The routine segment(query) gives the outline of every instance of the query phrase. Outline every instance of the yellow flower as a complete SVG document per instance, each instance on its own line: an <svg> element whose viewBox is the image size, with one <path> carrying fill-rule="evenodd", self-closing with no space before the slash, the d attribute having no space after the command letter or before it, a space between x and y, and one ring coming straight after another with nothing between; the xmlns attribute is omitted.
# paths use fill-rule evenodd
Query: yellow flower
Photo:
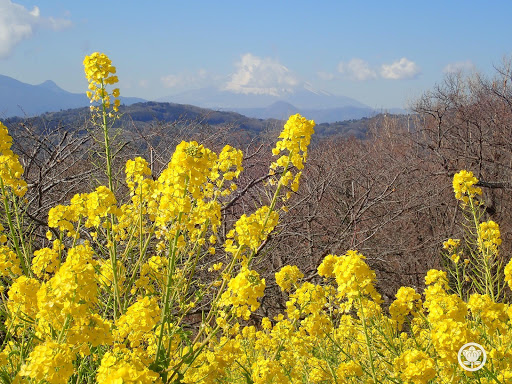
<svg viewBox="0 0 512 384"><path fill-rule="evenodd" d="M107 289L111 286L114 279L114 275L112 267L112 264L110 260L101 260L99 264L100 264L100 269L98 277L98 280L101 284L104 289ZM116 272L118 287L121 292L123 291L125 278L126 270L123 264L120 260L117 260L117 267Z"/></svg>
<svg viewBox="0 0 512 384"><path fill-rule="evenodd" d="M68 342L73 345L79 347L81 352L87 355L90 355L89 344L93 347L96 347L102 345L111 345L114 340L111 331L112 323L108 320L103 319L99 314L92 314L73 322L73 325L68 333Z"/></svg>
<svg viewBox="0 0 512 384"><path fill-rule="evenodd" d="M462 254L462 252L457 252L460 245L460 239L453 239L451 238L449 239L443 243L443 249L447 250L449 252L450 258L454 263L458 263Z"/></svg>
<svg viewBox="0 0 512 384"><path fill-rule="evenodd" d="M16 279L10 288L8 293L9 299L7 302L7 307L11 315L9 319L6 323L7 327L18 325L29 325L24 320L28 318L34 318L38 311L36 294L41 284L35 279L27 277L23 275Z"/></svg>
<svg viewBox="0 0 512 384"><path fill-rule="evenodd" d="M425 278L425 283L426 285L439 284L444 287L447 288L448 284L448 281L446 272L438 270L432 269L427 272L427 276Z"/></svg>
<svg viewBox="0 0 512 384"><path fill-rule="evenodd" d="M278 361L269 360L264 358L260 358L252 364L252 369L251 382L255 384L268 384L275 383L275 384L288 382L283 368Z"/></svg>
<svg viewBox="0 0 512 384"><path fill-rule="evenodd" d="M453 182L453 187L455 194L456 199L462 201L466 204L469 200L469 198L472 198L476 195L482 195L482 190L478 187L473 186L478 183L478 178L474 177L472 172L470 172L463 170L458 173L454 175Z"/></svg>
<svg viewBox="0 0 512 384"><path fill-rule="evenodd" d="M473 293L468 301L468 307L471 311L473 315L478 315L483 322L488 328L489 334L493 334L498 328L501 333L506 332L508 318L506 305L502 303L495 303L488 295L484 295Z"/></svg>
<svg viewBox="0 0 512 384"><path fill-rule="evenodd" d="M435 369L436 365L433 359L427 355L424 351L416 350L409 350L402 353L399 357L394 360L394 366L396 374L403 380L406 382L416 384L426 384L437 375Z"/></svg>
<svg viewBox="0 0 512 384"><path fill-rule="evenodd" d="M223 264L224 263L220 262L215 264L208 270L215 271L220 271L218 270L222 269Z"/></svg>
<svg viewBox="0 0 512 384"><path fill-rule="evenodd" d="M512 288L512 259L511 259L506 266L504 270L505 280L508 284L511 290Z"/></svg>
<svg viewBox="0 0 512 384"><path fill-rule="evenodd" d="M235 225L235 230L230 234L235 238L240 246L256 251L262 242L275 227L278 223L279 217L278 213L270 210L269 206L263 206L249 216L243 214L238 220ZM232 242L226 242L225 245L226 251L233 253L235 252L237 248L233 246Z"/></svg>
<svg viewBox="0 0 512 384"><path fill-rule="evenodd" d="M137 157L133 160L127 160L125 170L126 178L126 182L131 191L133 191L135 187L135 183L140 184L145 176L151 175L151 171L146 160L141 157Z"/></svg>
<svg viewBox="0 0 512 384"><path fill-rule="evenodd" d="M22 272L20 266L20 261L17 256L17 254L8 247L0 244L0 279L2 276L11 277L17 276L23 273Z"/></svg>
<svg viewBox="0 0 512 384"><path fill-rule="evenodd" d="M0 178L4 187L10 188L14 194L20 197L24 196L27 190L27 183L22 178L24 170L19 160L17 155L13 153L11 149L12 143L12 138L8 133L7 127L2 123L0 121Z"/></svg>
<svg viewBox="0 0 512 384"><path fill-rule="evenodd" d="M337 376L341 380L346 380L350 377L355 377L353 376L359 377L363 375L363 371L362 368L357 362L353 361L348 361L350 362L344 362L340 363L336 371Z"/></svg>
<svg viewBox="0 0 512 384"><path fill-rule="evenodd" d="M467 323L463 321L456 321L449 318L448 318L432 323L431 338L434 346L439 356L440 361L444 364L449 363L457 364L457 355L460 348L465 344L469 342L474 342L478 339L473 331L469 327Z"/></svg>
<svg viewBox="0 0 512 384"><path fill-rule="evenodd" d="M313 120L308 121L299 114L290 116L283 130L279 137L281 140L276 143L276 147L272 151L274 155L279 155L283 150L288 150L288 153L292 155L291 160L293 165L300 170L304 167L303 163L307 158L307 148L310 143L311 137L314 132L314 128L315 124ZM286 154L276 161L276 165L283 165L282 163L287 158Z"/></svg>
<svg viewBox="0 0 512 384"><path fill-rule="evenodd" d="M460 239L453 239L451 238L449 239L443 243L443 248L446 250L451 250L460 246Z"/></svg>
<svg viewBox="0 0 512 384"><path fill-rule="evenodd" d="M317 270L319 275L321 276L328 277L334 277L334 269L339 259L339 257L335 255L329 254L324 259L320 265Z"/></svg>
<svg viewBox="0 0 512 384"><path fill-rule="evenodd" d="M279 137L281 139L276 143L276 147L272 151L274 156L282 155L271 164L269 171L270 178L268 182L272 186L278 184L279 188L284 187L290 188L284 191L281 201L286 202L291 196L291 192L297 192L299 187L299 181L302 173L301 171L304 167L304 163L307 159L308 149L315 124L312 120L308 121L299 114L290 116ZM277 168L282 168L281 178L278 181L275 176Z"/></svg>
<svg viewBox="0 0 512 384"><path fill-rule="evenodd" d="M115 349L104 354L97 372L96 381L99 384L163 384L160 377L156 372L149 370L135 350L133 352L128 349Z"/></svg>
<svg viewBox="0 0 512 384"><path fill-rule="evenodd" d="M121 342L127 337L130 342L131 347L138 347L142 341L143 336L152 330L159 320L160 312L156 297L148 298L150 297L145 296L129 307L125 314L124 314L117 320L116 325L117 328L114 332L115 340Z"/></svg>
<svg viewBox="0 0 512 384"><path fill-rule="evenodd" d="M303 282L295 292L291 294L289 299L286 303L288 317L296 319L300 316L300 313L313 314L319 314L327 304L327 288L320 285L316 285L308 282Z"/></svg>
<svg viewBox="0 0 512 384"><path fill-rule="evenodd" d="M55 273L60 264L59 254L60 246L60 240L55 240L53 249L47 248L43 248L34 252L34 257L32 260L32 270L40 279L47 274L44 272L51 273Z"/></svg>
<svg viewBox="0 0 512 384"><path fill-rule="evenodd" d="M368 265L364 261L365 257L357 251L349 250L346 254L338 259L334 268L334 273L338 287L338 291L341 298L347 297L349 299L356 298L359 294L370 295L376 302L381 303L381 295L375 290L374 283L376 280L376 276L374 271L370 269Z"/></svg>
<svg viewBox="0 0 512 384"><path fill-rule="evenodd" d="M259 274L256 272L243 267L236 277L230 279L227 290L222 294L220 302L222 306L226 306L233 305L237 317L242 317L246 320L248 320L251 312L257 310L261 304L256 300L264 296L265 283L265 279L260 279Z"/></svg>
<svg viewBox="0 0 512 384"><path fill-rule="evenodd" d="M390 305L389 310L390 315L393 320L397 321L398 327L400 331L407 315L411 313L415 314L421 307L421 297L413 288L409 287L400 287L396 295L396 300Z"/></svg>
<svg viewBox="0 0 512 384"><path fill-rule="evenodd" d="M106 54L97 52L85 57L83 64L86 77L89 83L89 90L87 95L91 103L99 102L107 107L110 107L110 96L115 97L113 109L116 113L120 104L118 99L119 95L119 88L115 88L110 95L106 89L106 85L112 85L118 82L117 76L115 76L116 70L111 61ZM96 109L93 105L91 109Z"/></svg>
<svg viewBox="0 0 512 384"><path fill-rule="evenodd" d="M66 384L73 373L73 362L75 355L71 350L71 345L65 344L59 344L52 341L47 341L38 345L33 349L28 358L26 363L21 368L20 375L29 377L37 382L45 381L51 384Z"/></svg>
<svg viewBox="0 0 512 384"><path fill-rule="evenodd" d="M480 223L479 228L479 237L478 239L479 243L479 247L482 251L487 250L493 253L498 253L498 246L501 245L502 239L501 241L500 234L499 225L493 221L488 221Z"/></svg>
<svg viewBox="0 0 512 384"><path fill-rule="evenodd" d="M38 336L42 337L42 333L51 332L50 326L54 329L61 329L68 314L75 322L87 317L98 302L98 293L94 267L95 262L93 259L94 252L88 242L84 244L68 249L68 254L66 260L50 280L42 284L37 293L37 306L39 310L36 317L39 321Z"/></svg>
<svg viewBox="0 0 512 384"><path fill-rule="evenodd" d="M302 273L297 266L293 266L285 265L280 271L275 274L276 282L282 291L288 291L292 286L296 284L298 280L305 276Z"/></svg>

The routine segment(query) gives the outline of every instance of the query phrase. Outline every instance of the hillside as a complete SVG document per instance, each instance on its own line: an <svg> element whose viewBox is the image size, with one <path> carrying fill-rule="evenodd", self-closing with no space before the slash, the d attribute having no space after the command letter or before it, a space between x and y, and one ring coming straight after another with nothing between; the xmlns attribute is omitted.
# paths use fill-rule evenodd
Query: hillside
<svg viewBox="0 0 512 384"><path fill-rule="evenodd" d="M240 133L245 133L252 137L257 136L267 131L282 127L283 121L275 119L260 119L247 117L236 112L218 111L189 105L169 103L146 102L120 106L120 112L122 116L116 126L123 126L129 129L134 126L141 129L148 125L156 123L174 123L178 122L182 125L188 122L211 126L228 126ZM89 108L75 108L62 111L45 113L39 116L27 119L18 117L7 118L5 124L13 127L22 122L27 122L41 130L45 129L50 130L60 127L66 129L72 129L82 125L89 119ZM332 123L324 123L316 125L317 137L338 135L362 138L366 136L369 118Z"/></svg>

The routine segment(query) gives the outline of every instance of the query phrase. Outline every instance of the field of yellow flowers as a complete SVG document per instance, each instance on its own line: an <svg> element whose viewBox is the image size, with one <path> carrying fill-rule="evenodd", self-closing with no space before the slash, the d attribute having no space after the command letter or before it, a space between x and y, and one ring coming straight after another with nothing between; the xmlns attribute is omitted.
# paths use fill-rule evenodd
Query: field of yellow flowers
<svg viewBox="0 0 512 384"><path fill-rule="evenodd" d="M12 140L5 126L0 123L0 181L2 222L0 238L0 382L4 384L127 383L254 383L512 383L512 306L508 304L512 282L512 261L507 264L499 251L501 241L498 223L483 220L482 193L472 172L460 171L453 179L455 196L467 216L465 239L449 239L442 245L449 268L427 272L424 292L401 286L388 311L381 307L382 298L375 288L376 276L359 252L350 249L343 255L327 255L316 271L323 281L318 284L309 283L296 266L284 266L274 277L287 296L286 311L272 319L264 317L257 326L243 325L259 307L266 283L251 266L260 248L286 210L286 203L298 189L315 123L295 114L288 120L272 153L276 159L270 166L270 203L240 217L228 234L225 243L218 247L222 200L237 188L236 181L242 171L243 152L227 145L218 154L196 142L180 142L166 169L154 180L147 162L140 156L126 163L125 176L130 195L122 205L114 190L109 130L118 117L119 93L115 68L107 56L96 52L84 59L92 118L103 133L108 186L74 196L68 205L58 205L48 212L48 247L32 251L30 238L23 230L23 197L27 190L19 158L11 151ZM213 278L208 284L197 278L197 266L220 250L229 256L227 264L218 263L209 268ZM199 303L208 302L198 329L187 327L187 316ZM470 342L483 349L460 349Z"/></svg>

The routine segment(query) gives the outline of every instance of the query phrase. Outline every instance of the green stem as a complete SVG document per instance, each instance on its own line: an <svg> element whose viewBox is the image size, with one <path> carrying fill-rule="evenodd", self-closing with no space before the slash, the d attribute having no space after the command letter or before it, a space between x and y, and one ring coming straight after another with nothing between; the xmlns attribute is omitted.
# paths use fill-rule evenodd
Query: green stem
<svg viewBox="0 0 512 384"><path fill-rule="evenodd" d="M366 319L362 302L361 294L359 291L359 296L358 296L361 313L362 314L361 318L364 332L367 350L368 355L370 360L370 364L372 377L374 383L378 383L376 376L374 364L374 360L372 350L370 346L370 338L368 334L368 328L366 323Z"/></svg>
<svg viewBox="0 0 512 384"><path fill-rule="evenodd" d="M62 339L63 339L64 335L67 330L68 329L71 317L68 313L66 316L66 318L62 328L57 340L57 343L61 343Z"/></svg>
<svg viewBox="0 0 512 384"><path fill-rule="evenodd" d="M24 234L23 225L19 212L19 208L17 203L17 199L14 195L12 201L12 202L14 206L14 213L16 218L17 230L19 237L20 242L23 252L23 257L26 265L28 266L30 263L31 258L28 250L27 249L27 245L24 238L25 238Z"/></svg>
<svg viewBox="0 0 512 384"><path fill-rule="evenodd" d="M114 320L116 320L118 316L118 307L120 312L122 311L119 292L117 270L117 248L113 233L113 228L115 220L113 215L109 213L109 221L110 227L107 227L107 239L109 243L109 248L110 258L113 275L114 297ZM112 170L112 156L109 139L109 128L107 118L107 112L106 97L107 93L103 79L101 80L102 102L102 125L104 137L107 170L106 170L110 191L114 194L114 188Z"/></svg>
<svg viewBox="0 0 512 384"><path fill-rule="evenodd" d="M479 221L479 217L477 217L477 209L474 203L473 198L469 197L469 202L477 237L477 246L481 249L483 268L483 278L485 285L485 294L491 297L494 302L495 299L492 275L492 255L489 255L489 250L484 245L480 228Z"/></svg>
<svg viewBox="0 0 512 384"><path fill-rule="evenodd" d="M114 191L113 179L112 172L112 157L109 139L109 129L107 119L106 93L105 86L103 80L101 80L102 100L102 125L104 137L105 147L106 160L107 164L107 170L106 170L109 183L109 188L113 193Z"/></svg>
<svg viewBox="0 0 512 384"><path fill-rule="evenodd" d="M161 323L160 331L158 339L156 355L157 363L160 359L160 356L162 348L162 344L164 329L164 324L169 320L170 316L169 312L171 307L171 291L173 284L173 277L176 264L176 259L177 243L179 238L180 232L179 228L182 218L183 212L179 212L178 219L176 225L176 231L173 242L172 246L169 251L168 262L168 267L164 301L164 307L162 312ZM186 194L186 188L185 191Z"/></svg>
<svg viewBox="0 0 512 384"><path fill-rule="evenodd" d="M117 263L117 251L116 242L114 241L114 237L112 233L112 227L114 220L113 215L109 213L109 217L110 221L107 223L110 224L107 228L107 238L110 244L109 249L111 265L113 276L114 300L114 320L116 320L122 311L122 307L120 301L120 297L118 284ZM120 312L118 315L118 307Z"/></svg>
<svg viewBox="0 0 512 384"><path fill-rule="evenodd" d="M28 266L27 261L24 256L24 254L20 249L18 238L18 234L17 234L13 223L12 216L8 201L7 194L2 178L0 178L0 187L2 192L4 208L7 216L8 224L11 234L11 240L14 244L16 252L21 264L21 266L25 276L32 276L32 272Z"/></svg>

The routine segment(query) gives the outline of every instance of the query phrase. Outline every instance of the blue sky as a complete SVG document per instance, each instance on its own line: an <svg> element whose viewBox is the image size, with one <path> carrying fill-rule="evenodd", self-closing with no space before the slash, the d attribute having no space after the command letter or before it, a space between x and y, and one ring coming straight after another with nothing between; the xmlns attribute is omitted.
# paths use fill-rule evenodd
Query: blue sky
<svg viewBox="0 0 512 384"><path fill-rule="evenodd" d="M84 55L97 51L107 53L117 68L122 95L156 99L191 89L212 86L244 93L280 93L308 84L317 89L354 98L374 108L403 107L442 80L446 73L460 68L492 75L494 65L499 65L504 57L512 54L511 33L512 1L502 1L310 1L157 1L67 1L48 0L42 1L0 0L0 73L30 84L38 84L50 79L70 92L86 92L82 63Z"/></svg>

